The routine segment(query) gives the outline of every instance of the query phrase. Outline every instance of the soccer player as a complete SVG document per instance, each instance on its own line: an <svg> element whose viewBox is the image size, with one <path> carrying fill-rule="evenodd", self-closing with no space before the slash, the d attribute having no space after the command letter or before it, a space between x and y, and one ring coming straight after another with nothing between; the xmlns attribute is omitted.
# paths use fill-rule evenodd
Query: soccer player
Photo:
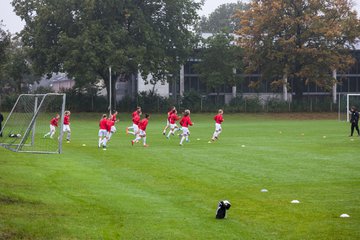
<svg viewBox="0 0 360 240"><path fill-rule="evenodd" d="M150 115L149 114L145 114L145 118L140 121L139 126L139 134L137 134L135 139L131 141L132 145L134 145L134 143L138 143L140 139L143 139L143 145L144 147L148 147L149 145L146 144L146 128L148 124L148 120L150 117Z"/></svg>
<svg viewBox="0 0 360 240"><path fill-rule="evenodd" d="M0 111L0 137L2 137L2 123L4 119L3 115L2 115Z"/></svg>
<svg viewBox="0 0 360 240"><path fill-rule="evenodd" d="M180 146L182 146L184 140L186 139L186 142L189 142L189 138L190 132L188 128L189 124L191 126L194 124L191 122L190 115L190 110L186 109L188 110L185 110L182 119L180 120L180 124L182 128L182 134L180 135L181 139L180 142Z"/></svg>
<svg viewBox="0 0 360 240"><path fill-rule="evenodd" d="M351 125L351 132L350 137L354 136L353 135L354 130L355 128L358 134L359 137L360 135L358 123L359 121L359 113L356 108L355 106L352 106L350 110L351 117L350 121Z"/></svg>
<svg viewBox="0 0 360 240"><path fill-rule="evenodd" d="M116 119L118 112L116 111L114 111L112 115L110 117L108 121L108 124L110 129L108 131L108 142L111 138L112 134L114 134L116 131L115 123L118 122L117 117Z"/></svg>
<svg viewBox="0 0 360 240"><path fill-rule="evenodd" d="M55 134L56 130L56 127L58 127L58 121L60 117L59 113L58 115L57 113L55 117L51 119L50 124L50 131L44 135L44 139L45 138L50 135L51 140L52 139L54 134Z"/></svg>
<svg viewBox="0 0 360 240"><path fill-rule="evenodd" d="M167 134L166 133L166 131L170 126L170 117L173 112L176 111L176 107L174 105L167 114L167 123L163 130L163 135Z"/></svg>
<svg viewBox="0 0 360 240"><path fill-rule="evenodd" d="M67 110L67 111L64 112L63 130L63 132L67 132L67 143L70 143L71 132L70 125L70 118L71 112Z"/></svg>
<svg viewBox="0 0 360 240"><path fill-rule="evenodd" d="M222 130L222 129L221 125L224 120L223 117L223 111L224 110L220 109L219 108L218 113L214 118L215 122L215 130L214 132L211 140L213 141L217 140Z"/></svg>
<svg viewBox="0 0 360 240"><path fill-rule="evenodd" d="M105 114L103 114L102 118L99 123L99 130L98 134L99 138L98 147L99 149L102 145L104 147L102 148L106 148L107 138L108 130L108 126L107 115Z"/></svg>
<svg viewBox="0 0 360 240"><path fill-rule="evenodd" d="M131 127L127 127L126 130L126 134L132 134L136 136L138 134L139 130L138 123L139 125L140 120L140 116L142 112L141 111L141 107L137 107L137 108L132 114L132 121L133 123ZM129 129L131 129L134 131L129 131Z"/></svg>
<svg viewBox="0 0 360 240"><path fill-rule="evenodd" d="M167 139L171 138L170 137L170 135L174 135L175 130L178 130L178 125L177 127L176 121L177 121L181 118L177 116L177 111L175 110L171 113L170 117L169 122L170 120L170 130L168 134L167 135Z"/></svg>

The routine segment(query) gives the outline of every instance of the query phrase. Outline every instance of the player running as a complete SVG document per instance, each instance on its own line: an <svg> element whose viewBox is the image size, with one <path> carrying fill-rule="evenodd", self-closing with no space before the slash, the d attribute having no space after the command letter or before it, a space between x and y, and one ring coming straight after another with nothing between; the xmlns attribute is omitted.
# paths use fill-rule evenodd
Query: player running
<svg viewBox="0 0 360 240"><path fill-rule="evenodd" d="M140 121L139 126L139 135L138 133L135 139L131 141L132 145L134 145L134 143L138 143L140 139L143 139L143 145L144 147L148 147L149 145L146 144L146 128L148 124L148 120L150 117L150 115L149 114L145 114L145 118Z"/></svg>
<svg viewBox="0 0 360 240"><path fill-rule="evenodd" d="M58 115L57 113L55 117L51 119L50 124L50 131L44 135L44 139L45 138L50 135L51 140L52 139L54 134L55 134L56 130L56 127L58 127L58 121L60 117L59 113Z"/></svg>
<svg viewBox="0 0 360 240"><path fill-rule="evenodd" d="M136 136L138 134L139 130L138 123L139 125L140 119L140 115L142 114L141 109L141 107L137 107L137 108L132 114L132 121L133 123L131 127L127 127L126 130L126 134L132 134ZM129 129L131 129L134 131L129 131Z"/></svg>
<svg viewBox="0 0 360 240"><path fill-rule="evenodd" d="M179 129L176 123L180 118L181 117L177 116L177 112L175 109L171 114L169 119L170 123L170 130L167 135L167 139L171 138L170 137L170 135L174 135L175 131Z"/></svg>
<svg viewBox="0 0 360 240"><path fill-rule="evenodd" d="M189 124L191 126L194 124L191 122L190 115L190 110L186 109L188 110L185 110L182 119L180 120L180 124L182 128L182 134L180 135L181 139L180 142L180 146L182 146L184 140L186 139L186 142L189 142L189 138L190 132L188 128Z"/></svg>
<svg viewBox="0 0 360 240"><path fill-rule="evenodd" d="M116 131L115 123L116 123L120 120L116 120L118 119L116 118L118 113L117 111L114 111L112 115L109 116L108 121L108 140L106 141L110 141L110 140L112 136Z"/></svg>
<svg viewBox="0 0 360 240"><path fill-rule="evenodd" d="M219 108L218 113L214 118L215 122L215 130L211 139L213 141L218 140L218 138L221 132L222 132L222 128L221 125L224 120L223 117L223 111L224 110L220 109Z"/></svg>
<svg viewBox="0 0 360 240"><path fill-rule="evenodd" d="M64 112L63 130L63 132L67 132L67 138L66 136L67 142L68 143L70 143L71 132L70 125L70 118L71 112L67 110L67 111Z"/></svg>
<svg viewBox="0 0 360 240"><path fill-rule="evenodd" d="M167 114L167 123L163 130L163 135L167 134L166 133L166 131L170 126L170 117L173 112L176 111L176 107L174 105Z"/></svg>
<svg viewBox="0 0 360 240"><path fill-rule="evenodd" d="M107 115L105 114L103 114L102 118L99 123L99 132L98 134L99 138L98 147L99 149L102 145L104 149L105 147L106 149L107 138L108 130L108 126Z"/></svg>

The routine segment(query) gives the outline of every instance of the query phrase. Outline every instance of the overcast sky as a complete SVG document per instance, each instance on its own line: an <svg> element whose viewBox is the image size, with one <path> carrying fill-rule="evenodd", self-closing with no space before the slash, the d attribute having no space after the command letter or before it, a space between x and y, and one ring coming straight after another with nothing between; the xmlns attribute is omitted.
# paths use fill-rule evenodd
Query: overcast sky
<svg viewBox="0 0 360 240"><path fill-rule="evenodd" d="M2 29L7 29L12 33L18 32L22 29L24 24L20 19L13 11L13 6L12 8L11 1L13 0L0 0L0 20L3 20L3 23L6 27ZM220 5L226 3L234 3L238 1L236 0L205 0L205 3L202 10L198 13L202 16L203 15L208 15L212 12ZM355 10L356 8L359 14L360 11L360 0L353 0L353 1L355 5ZM243 0L243 2L247 2L250 0Z"/></svg>

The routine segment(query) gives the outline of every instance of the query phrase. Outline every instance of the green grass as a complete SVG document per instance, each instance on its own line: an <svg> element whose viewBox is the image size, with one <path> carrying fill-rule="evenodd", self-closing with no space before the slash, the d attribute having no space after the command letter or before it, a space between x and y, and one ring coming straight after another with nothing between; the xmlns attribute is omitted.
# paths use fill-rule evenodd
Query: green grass
<svg viewBox="0 0 360 240"><path fill-rule="evenodd" d="M139 144L132 147L130 143L132 137L125 135L125 127L130 124L129 115L121 115L117 133L110 142L107 151L97 148L98 121L100 114L72 114L72 141L68 144L64 143L63 154L32 154L16 153L0 148L0 239L360 239L360 159L359 155L360 137L348 138L349 125L332 119L312 120L282 119L272 115L224 115L223 132L218 143L207 144L214 130L213 115L191 115L195 124L191 129L191 141L180 148L178 136L167 141L161 134L164 123L164 116L153 115L147 129L149 148L144 148ZM227 198L232 204L225 220L215 220L215 212L218 201ZM350 214L351 218L339 218L342 213ZM290 204L293 199L299 200L301 204ZM266 194L259 191L264 188L269 189Z"/></svg>

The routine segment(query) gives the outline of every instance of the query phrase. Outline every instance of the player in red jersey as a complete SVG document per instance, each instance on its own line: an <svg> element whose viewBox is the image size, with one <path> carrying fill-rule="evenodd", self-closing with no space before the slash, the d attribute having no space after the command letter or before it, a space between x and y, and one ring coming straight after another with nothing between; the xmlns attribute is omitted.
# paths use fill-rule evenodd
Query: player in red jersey
<svg viewBox="0 0 360 240"><path fill-rule="evenodd" d="M104 114L103 113L102 118L99 123L99 132L98 134L99 138L98 147L99 149L102 145L104 149L105 148L106 148L107 139L108 127L108 123L106 114Z"/></svg>
<svg viewBox="0 0 360 240"><path fill-rule="evenodd" d="M169 119L170 123L170 130L168 134L167 135L167 139L171 138L170 137L170 135L174 135L175 131L178 130L178 125L177 127L176 121L177 121L181 118L177 116L177 112L175 109L171 114Z"/></svg>
<svg viewBox="0 0 360 240"><path fill-rule="evenodd" d="M173 112L177 110L176 109L174 105L167 114L167 123L163 130L163 135L167 134L166 133L166 131L170 126L170 117Z"/></svg>
<svg viewBox="0 0 360 240"><path fill-rule="evenodd" d="M118 112L115 110L114 110L112 115L111 116L111 121L113 121L113 124L111 128L111 133L115 133L116 131L116 130L115 124L120 121L117 119Z"/></svg>
<svg viewBox="0 0 360 240"><path fill-rule="evenodd" d="M213 141L217 140L222 130L222 129L221 125L224 120L223 117L223 111L224 110L220 109L219 108L218 113L214 118L215 122L215 130L211 139Z"/></svg>
<svg viewBox="0 0 360 240"><path fill-rule="evenodd" d="M108 133L108 141L110 140L112 136L116 131L115 123L119 122L118 121L116 117L117 117L118 112L116 111L114 111L112 115L111 114L108 120L108 128L109 126Z"/></svg>
<svg viewBox="0 0 360 240"><path fill-rule="evenodd" d="M50 131L44 135L44 138L50 135L51 140L52 139L54 134L55 134L56 130L56 127L58 127L58 121L60 117L59 113L58 115L57 113L55 117L51 119L50 124Z"/></svg>
<svg viewBox="0 0 360 240"><path fill-rule="evenodd" d="M69 111L65 111L64 114L63 131L63 132L67 132L67 138L66 136L67 142L68 144L70 141L71 134L70 123L70 118L71 112Z"/></svg>
<svg viewBox="0 0 360 240"><path fill-rule="evenodd" d="M180 124L182 128L181 140L180 141L180 146L182 146L184 140L186 139L186 142L189 142L189 138L190 132L188 129L188 126L192 126L194 124L191 122L190 115L190 110L185 110L182 119L180 120Z"/></svg>
<svg viewBox="0 0 360 240"><path fill-rule="evenodd" d="M146 128L148 124L148 120L150 117L150 115L149 114L145 114L145 118L140 121L139 126L139 133L134 140L131 141L132 145L134 145L134 143L138 143L140 139L143 139L143 146L146 147L150 146L146 144Z"/></svg>
<svg viewBox="0 0 360 240"><path fill-rule="evenodd" d="M140 119L140 115L142 114L141 109L141 107L137 107L137 108L132 114L132 121L133 123L131 127L127 127L126 130L126 134L132 134L136 136L138 134L139 130L138 123L139 125ZM129 131L131 129L134 131Z"/></svg>

